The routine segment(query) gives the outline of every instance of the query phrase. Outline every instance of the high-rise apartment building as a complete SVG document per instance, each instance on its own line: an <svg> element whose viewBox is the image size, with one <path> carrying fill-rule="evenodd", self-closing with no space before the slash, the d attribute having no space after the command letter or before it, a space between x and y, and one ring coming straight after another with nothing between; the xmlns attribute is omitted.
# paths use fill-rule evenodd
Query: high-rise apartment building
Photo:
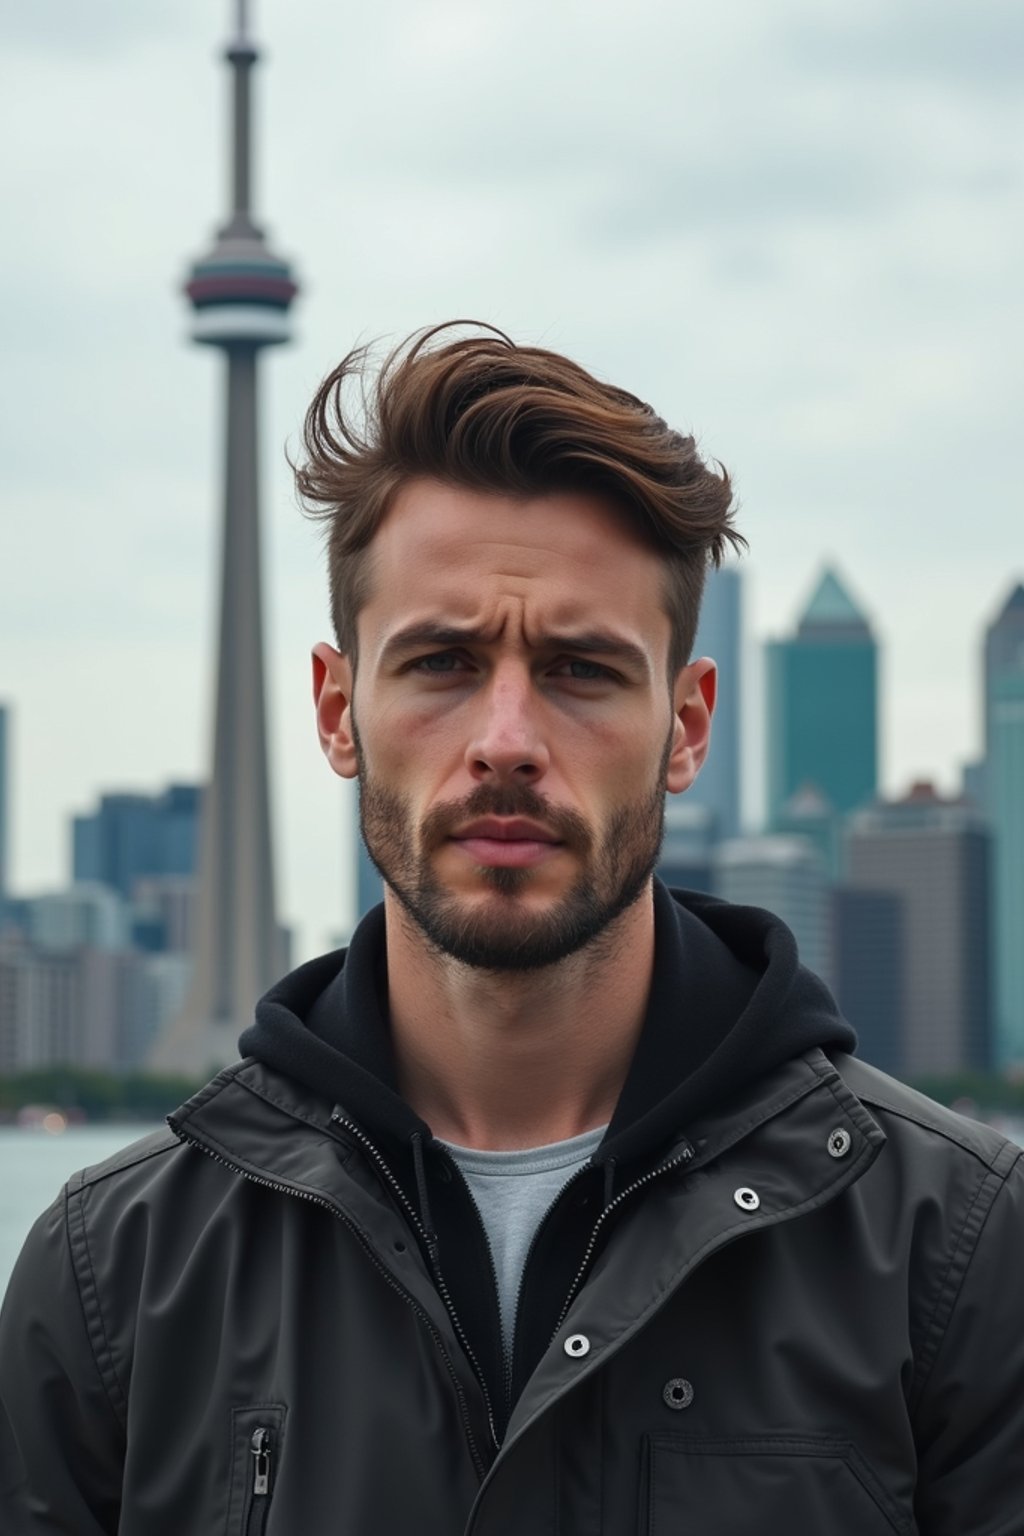
<svg viewBox="0 0 1024 1536"><path fill-rule="evenodd" d="M877 646L870 624L835 573L827 570L821 578L792 638L770 642L767 648L768 790L768 825L774 830L787 802L799 790L812 786L840 817L874 799L878 781L878 751Z"/></svg>
<svg viewBox="0 0 1024 1536"><path fill-rule="evenodd" d="M81 990L77 952L37 951L10 934L0 940L0 1071L6 1075L74 1061L78 1058L75 1020Z"/></svg>
<svg viewBox="0 0 1024 1536"><path fill-rule="evenodd" d="M24 905L27 916L27 938L37 949L53 952L68 951L78 948L89 948L101 951L118 951L127 947L129 922L126 905L116 892L101 884L84 882L66 889L29 898Z"/></svg>
<svg viewBox="0 0 1024 1536"><path fill-rule="evenodd" d="M115 1071L135 1070L145 1064L161 1025L181 1005L190 969L187 957L177 954L145 954L135 951L77 944L45 945L31 943L21 934L10 932L0 937L0 1072L8 1074L55 1066L70 1066Z"/></svg>
<svg viewBox="0 0 1024 1536"><path fill-rule="evenodd" d="M910 1078L990 1067L992 1059L992 1018L990 984L990 835L983 815L970 804L940 800L931 785L919 784L902 800L877 804L854 814L849 823L847 846L847 884L871 892L887 892L902 899L904 944L902 1069Z"/></svg>
<svg viewBox="0 0 1024 1536"><path fill-rule="evenodd" d="M1018 583L988 630L984 641L986 758L985 795L993 836L994 1005L997 1061L1001 1066L1024 1067L1024 585Z"/></svg>

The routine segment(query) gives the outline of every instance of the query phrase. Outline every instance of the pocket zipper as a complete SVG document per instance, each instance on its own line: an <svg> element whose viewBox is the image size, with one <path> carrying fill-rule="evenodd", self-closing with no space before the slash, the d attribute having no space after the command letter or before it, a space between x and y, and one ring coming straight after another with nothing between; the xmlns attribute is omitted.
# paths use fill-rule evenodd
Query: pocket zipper
<svg viewBox="0 0 1024 1536"><path fill-rule="evenodd" d="M265 1427L258 1427L253 1431L250 1441L250 1450L253 1460L253 1471L249 1507L245 1529L245 1536L262 1536L265 1525L269 1503L271 1460L271 1432Z"/></svg>

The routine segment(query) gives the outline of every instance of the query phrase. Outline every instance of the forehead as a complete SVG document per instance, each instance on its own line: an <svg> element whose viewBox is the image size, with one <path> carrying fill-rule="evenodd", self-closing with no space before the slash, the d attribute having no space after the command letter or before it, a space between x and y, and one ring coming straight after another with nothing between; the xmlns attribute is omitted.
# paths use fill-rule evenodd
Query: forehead
<svg viewBox="0 0 1024 1536"><path fill-rule="evenodd" d="M416 617L487 620L489 609L519 613L527 626L532 621L561 625L595 621L597 617L648 633L652 644L669 635L665 602L666 574L664 561L616 508L598 496L577 492L555 492L533 497L516 497L419 480L406 485L396 497L370 545L370 582L368 599L359 617L362 632L365 618L371 640Z"/></svg>

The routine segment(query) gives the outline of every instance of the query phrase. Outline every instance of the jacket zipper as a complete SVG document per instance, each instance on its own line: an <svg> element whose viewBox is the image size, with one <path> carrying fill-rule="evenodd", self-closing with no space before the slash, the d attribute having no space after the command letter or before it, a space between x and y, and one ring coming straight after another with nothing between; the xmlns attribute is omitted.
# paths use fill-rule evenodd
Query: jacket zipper
<svg viewBox="0 0 1024 1536"><path fill-rule="evenodd" d="M484 1400L493 1447L496 1451L500 1445L491 1401L481 1369L457 1314L437 1258L436 1247L421 1220L383 1156L362 1130L335 1110L331 1115L332 1123L342 1127L358 1141L368 1154L398 1200L410 1224L421 1238L429 1256L436 1287L446 1309L459 1342L473 1370ZM497 1280L492 1251L485 1235L494 1291L497 1297ZM456 1173L462 1179L461 1171L453 1164Z"/></svg>
<svg viewBox="0 0 1024 1536"><path fill-rule="evenodd" d="M673 1159L656 1167L630 1184L604 1208L595 1224L582 1260L568 1293L552 1335L552 1343L557 1336L584 1279L595 1250L602 1227L611 1214L638 1190L649 1184L659 1177L680 1167L691 1161L695 1154L692 1146L687 1142L680 1153Z"/></svg>
<svg viewBox="0 0 1024 1536"><path fill-rule="evenodd" d="M270 1502L270 1475L272 1442L270 1430L264 1427L258 1427L253 1431L250 1442L250 1453L253 1459L253 1467L248 1510L245 1523L244 1536L263 1536Z"/></svg>
<svg viewBox="0 0 1024 1536"><path fill-rule="evenodd" d="M519 1320L519 1316L526 1276L543 1228L552 1209L564 1199L568 1190L578 1181L593 1170L593 1163L589 1159L587 1164L570 1177L563 1186L535 1230L529 1244L517 1287L512 1332L512 1354L508 1364L506 1387L506 1417L512 1413L512 1390L515 1379L515 1349Z"/></svg>
<svg viewBox="0 0 1024 1536"><path fill-rule="evenodd" d="M254 1174L232 1162L181 1130L175 1130L180 1139L239 1176L255 1184L295 1198L303 1199L328 1211L348 1228L384 1280L412 1309L427 1329L442 1358L455 1391L473 1465L481 1481L486 1476L487 1468L474 1437L464 1389L442 1339L429 1315L383 1263L358 1226L337 1206L326 1198L305 1190ZM489 1403L485 1396L492 1435L495 1431Z"/></svg>
<svg viewBox="0 0 1024 1536"><path fill-rule="evenodd" d="M485 1225L481 1218L479 1223L488 1260L495 1306L498 1316L499 1336L501 1331L500 1303L497 1273L493 1251ZM502 1393L506 1422L510 1409L512 1370L511 1357L502 1344ZM460 1183L474 1210L478 1207L463 1173L454 1159L445 1154L453 1175ZM475 1368L485 1399L489 1403L486 1385L471 1352L464 1345ZM493 1419L491 1422L492 1436L497 1449L499 1444ZM453 1308L449 1308L453 1321L461 1337L461 1329L454 1314ZM438 1267L437 1275L439 1288L444 1287L444 1282Z"/></svg>

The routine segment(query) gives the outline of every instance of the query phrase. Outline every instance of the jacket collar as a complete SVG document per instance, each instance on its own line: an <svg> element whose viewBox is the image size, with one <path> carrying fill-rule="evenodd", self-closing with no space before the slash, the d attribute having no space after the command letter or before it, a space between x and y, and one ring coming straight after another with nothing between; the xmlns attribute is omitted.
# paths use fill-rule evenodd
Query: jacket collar
<svg viewBox="0 0 1024 1536"><path fill-rule="evenodd" d="M822 983L799 964L793 935L776 917L756 909L737 907L692 892L672 893L654 881L655 961L640 1040L608 1131L594 1161L622 1164L650 1158L695 1118L759 1082L782 1063L814 1047L850 1050L856 1039ZM387 1012L386 942L383 907L376 908L359 924L349 950L316 961L285 978L259 1003L255 1024L241 1036L241 1049L345 1108L385 1148L407 1148L414 1133L429 1141L430 1129L399 1096Z"/></svg>

